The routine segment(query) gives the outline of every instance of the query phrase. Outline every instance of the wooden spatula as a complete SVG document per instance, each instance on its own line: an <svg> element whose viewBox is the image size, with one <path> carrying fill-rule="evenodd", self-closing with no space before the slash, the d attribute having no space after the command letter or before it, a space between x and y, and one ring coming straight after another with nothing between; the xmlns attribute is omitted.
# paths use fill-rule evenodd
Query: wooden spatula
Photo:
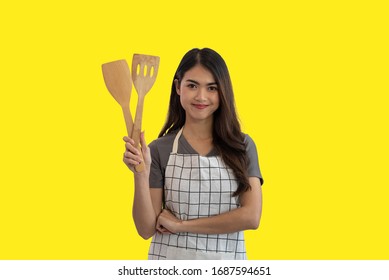
<svg viewBox="0 0 389 280"><path fill-rule="evenodd" d="M132 79L136 90L138 94L138 100L137 104L136 113L132 137L135 143L136 147L139 147L141 129L143 109L145 95L149 92L155 81L158 73L159 63L160 58L156 56L145 55L139 54L134 54L132 62ZM143 162L135 167L136 171L140 172L144 170L144 166Z"/></svg>
<svg viewBox="0 0 389 280"><path fill-rule="evenodd" d="M120 105L122 109L125 120L128 136L131 137L133 129L133 120L131 114L129 105L130 101L132 86L132 80L129 67L126 60L119 60L117 61L110 62L102 65L102 70L106 86L109 91L114 98Z"/></svg>

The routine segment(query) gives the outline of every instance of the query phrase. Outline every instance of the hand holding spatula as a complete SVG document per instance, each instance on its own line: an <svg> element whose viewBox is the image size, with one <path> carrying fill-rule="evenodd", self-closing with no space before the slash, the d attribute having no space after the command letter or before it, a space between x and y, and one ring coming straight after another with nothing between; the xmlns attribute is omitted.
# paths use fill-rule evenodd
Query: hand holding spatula
<svg viewBox="0 0 389 280"><path fill-rule="evenodd" d="M105 83L107 88L116 101L121 105L126 124L128 136L134 140L136 146L140 151L140 138L142 119L144 100L145 96L155 82L159 66L159 57L139 54L134 54L132 64L132 79L131 77L129 68L127 62L124 60L120 60L103 64L102 69ZM135 123L133 122L129 106L132 87L132 80L133 82L138 94L138 101L136 110ZM144 170L144 164L142 161L140 164L135 166L136 171L140 172Z"/></svg>

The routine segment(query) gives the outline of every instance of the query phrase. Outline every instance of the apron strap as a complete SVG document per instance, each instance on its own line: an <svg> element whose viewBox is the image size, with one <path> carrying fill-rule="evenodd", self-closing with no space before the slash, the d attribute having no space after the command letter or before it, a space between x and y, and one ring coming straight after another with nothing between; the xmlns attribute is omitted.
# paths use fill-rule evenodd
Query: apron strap
<svg viewBox="0 0 389 280"><path fill-rule="evenodd" d="M177 134L174 140L172 151L172 153L177 153L178 149L178 141L182 133L183 129L182 127L179 132Z"/></svg>

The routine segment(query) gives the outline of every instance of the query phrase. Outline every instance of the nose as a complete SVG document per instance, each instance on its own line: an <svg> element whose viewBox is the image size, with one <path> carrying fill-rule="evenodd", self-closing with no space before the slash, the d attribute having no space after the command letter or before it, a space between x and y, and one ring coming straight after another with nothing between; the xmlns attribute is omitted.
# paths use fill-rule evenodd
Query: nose
<svg viewBox="0 0 389 280"><path fill-rule="evenodd" d="M198 101L202 101L206 100L206 88L202 87L199 87L197 91L197 93L195 97L196 100Z"/></svg>

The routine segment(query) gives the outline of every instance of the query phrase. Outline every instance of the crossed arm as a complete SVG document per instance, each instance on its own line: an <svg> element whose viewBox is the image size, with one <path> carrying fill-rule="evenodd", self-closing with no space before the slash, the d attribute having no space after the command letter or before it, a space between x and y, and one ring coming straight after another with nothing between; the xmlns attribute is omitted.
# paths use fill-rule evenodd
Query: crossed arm
<svg viewBox="0 0 389 280"><path fill-rule="evenodd" d="M240 196L241 207L235 209L228 212L213 216L189 220L179 220L168 210L164 209L159 215L156 224L156 229L162 233L169 233L188 232L204 234L221 234L235 232L250 229L254 229L258 228L260 220L262 205L262 195L260 182L258 178L250 176L249 181L252 189L244 193Z"/></svg>
<svg viewBox="0 0 389 280"><path fill-rule="evenodd" d="M142 194L141 190L135 192L133 212L134 220L139 233L143 238L147 239L154 235L156 231L166 234L184 232L188 232L204 234L221 234L235 232L250 229L254 229L258 228L260 220L262 207L262 193L259 179L255 177L250 177L249 180L252 189L244 193L240 196L241 206L231 211L217 215L208 217L189 220L181 220L177 218L167 209L162 209L162 188L148 188L149 195L146 191ZM144 205L153 205L146 210Z"/></svg>
<svg viewBox="0 0 389 280"><path fill-rule="evenodd" d="M235 209L228 212L213 216L189 220L181 220L177 218L167 209L162 209L162 188L150 188L149 183L150 164L151 164L150 152L144 140L144 135L141 135L143 158L146 167L145 171L137 173L133 170L135 165L141 161L140 152L133 148L133 142L130 138L125 137L127 151L124 155L123 160L126 164L134 173L135 190L134 194L133 213L133 218L139 235L146 239L152 237L157 230L163 234L167 234L183 232L188 232L204 234L221 234L235 232L250 229L256 229L259 225L262 209L262 192L259 178L255 177L249 177L249 181L251 189L240 195L240 199L241 207Z"/></svg>

